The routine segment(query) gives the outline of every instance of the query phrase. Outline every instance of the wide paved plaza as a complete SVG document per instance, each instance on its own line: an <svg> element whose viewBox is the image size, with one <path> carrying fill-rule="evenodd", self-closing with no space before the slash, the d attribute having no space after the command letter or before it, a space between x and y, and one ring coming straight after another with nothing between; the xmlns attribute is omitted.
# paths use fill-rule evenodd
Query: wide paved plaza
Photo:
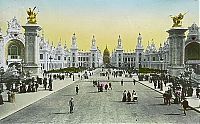
<svg viewBox="0 0 200 124"><path fill-rule="evenodd" d="M87 80L78 81L42 99L19 111L7 117L0 121L0 123L4 124L17 123L56 123L54 124L63 123L67 124L84 123L200 123L200 114L192 110L188 110L186 116L184 116L182 106L176 104L166 105L163 104L163 99L161 94L138 83L134 86L132 82L124 82L124 86L119 85L122 78L113 79L113 76L110 80L112 84L113 89L106 92L97 92L97 87L93 87L92 81L93 79L106 80L106 77L99 77L98 75L94 75ZM122 94L124 90L130 91L135 90L138 96L138 103L130 102L121 102L122 98ZM70 114L69 111L69 107L68 103L71 97L74 97L75 104L75 108L74 113ZM79 85L80 91L78 95L75 94L75 85ZM128 78L124 78L124 81L133 79ZM105 81L102 82L106 83ZM118 82L115 81L118 80Z"/></svg>

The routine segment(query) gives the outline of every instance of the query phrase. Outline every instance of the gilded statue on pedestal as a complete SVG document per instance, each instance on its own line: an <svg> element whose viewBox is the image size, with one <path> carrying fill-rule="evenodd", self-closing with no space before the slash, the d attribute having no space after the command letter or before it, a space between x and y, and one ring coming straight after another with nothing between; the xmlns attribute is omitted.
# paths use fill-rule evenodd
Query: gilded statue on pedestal
<svg viewBox="0 0 200 124"><path fill-rule="evenodd" d="M32 11L30 7L28 11L27 9L28 18L27 16L28 22L28 23L32 24L36 24L37 20L36 21L36 17L38 13L37 11L37 13L33 11L37 8L35 6Z"/></svg>
<svg viewBox="0 0 200 124"><path fill-rule="evenodd" d="M182 25L182 21L184 17L187 12L183 14L181 12L178 16L174 16L170 15L170 16L173 20L173 26L171 27L181 27Z"/></svg>

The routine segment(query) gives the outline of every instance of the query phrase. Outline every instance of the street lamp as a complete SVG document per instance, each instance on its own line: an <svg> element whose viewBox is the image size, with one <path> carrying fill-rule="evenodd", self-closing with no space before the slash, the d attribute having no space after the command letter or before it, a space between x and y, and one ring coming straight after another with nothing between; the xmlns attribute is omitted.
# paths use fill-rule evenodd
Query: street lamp
<svg viewBox="0 0 200 124"><path fill-rule="evenodd" d="M1 78L0 87L1 85L0 90L0 105L4 104L3 101L3 96L1 94L3 91L2 78L4 72L4 68L2 66L0 69Z"/></svg>
<svg viewBox="0 0 200 124"><path fill-rule="evenodd" d="M52 66L52 62L51 61L53 58L52 59L51 54L49 58L50 60L51 66ZM52 67L52 68L53 68L54 67Z"/></svg>
<svg viewBox="0 0 200 124"><path fill-rule="evenodd" d="M0 95L3 91L3 83L2 85L3 81L2 83L3 79L4 69L2 66L0 69L1 80L0 81L1 81L0 84Z"/></svg>
<svg viewBox="0 0 200 124"><path fill-rule="evenodd" d="M163 91L163 84L162 80L163 76L162 78L163 74L163 68L162 70L163 59L162 58L160 59L161 65L161 77L160 90Z"/></svg>

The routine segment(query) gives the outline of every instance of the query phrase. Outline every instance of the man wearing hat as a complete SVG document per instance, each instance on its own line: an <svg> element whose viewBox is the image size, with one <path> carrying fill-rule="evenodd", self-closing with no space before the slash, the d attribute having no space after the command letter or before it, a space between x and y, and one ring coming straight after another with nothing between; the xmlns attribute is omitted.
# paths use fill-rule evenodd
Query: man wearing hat
<svg viewBox="0 0 200 124"><path fill-rule="evenodd" d="M74 103L73 97L72 96L69 102L70 109L70 113L73 113Z"/></svg>

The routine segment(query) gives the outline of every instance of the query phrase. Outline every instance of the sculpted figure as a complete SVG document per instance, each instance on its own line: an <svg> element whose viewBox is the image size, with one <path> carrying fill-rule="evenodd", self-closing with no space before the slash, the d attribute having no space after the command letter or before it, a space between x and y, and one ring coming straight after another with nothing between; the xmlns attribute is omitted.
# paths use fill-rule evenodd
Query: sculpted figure
<svg viewBox="0 0 200 124"><path fill-rule="evenodd" d="M37 20L36 21L36 17L38 13L35 13L34 11L36 7L34 7L32 11L30 7L28 11L27 10L28 18L27 16L28 22L28 23L35 24L36 24Z"/></svg>
<svg viewBox="0 0 200 124"><path fill-rule="evenodd" d="M174 16L170 15L170 16L173 20L173 26L171 27L181 27L182 25L182 21L184 17L184 15L187 13L183 14L181 12L178 16Z"/></svg>

